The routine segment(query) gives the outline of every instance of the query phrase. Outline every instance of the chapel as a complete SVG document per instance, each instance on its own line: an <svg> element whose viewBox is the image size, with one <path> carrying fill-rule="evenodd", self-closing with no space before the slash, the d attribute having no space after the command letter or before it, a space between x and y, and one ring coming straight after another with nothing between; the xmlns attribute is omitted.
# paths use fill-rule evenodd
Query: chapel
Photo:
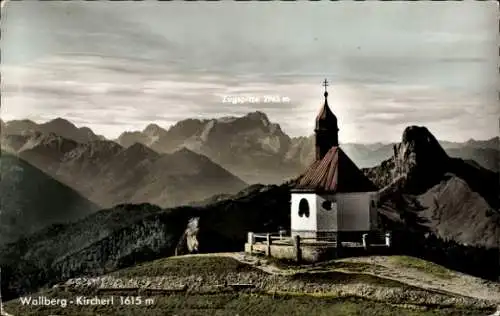
<svg viewBox="0 0 500 316"><path fill-rule="evenodd" d="M325 88L324 97L324 102L316 118L315 127L315 159L299 178L291 194L291 236L299 235L304 238L317 238L330 237L337 238L359 240L361 235L378 230L378 220L377 209L378 199L377 195L378 189L364 174L346 154L339 145L339 131L337 118L328 105L327 79L323 84Z"/></svg>

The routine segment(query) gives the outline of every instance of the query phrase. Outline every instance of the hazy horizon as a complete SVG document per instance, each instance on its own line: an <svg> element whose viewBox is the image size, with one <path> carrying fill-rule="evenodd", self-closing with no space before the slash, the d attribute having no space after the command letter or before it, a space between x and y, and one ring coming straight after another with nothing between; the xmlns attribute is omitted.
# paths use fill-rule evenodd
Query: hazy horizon
<svg viewBox="0 0 500 316"><path fill-rule="evenodd" d="M263 111L291 137L312 135L315 116L323 101L321 81L329 78L329 104L339 118L340 141L357 143L398 142L407 125L425 125L438 139L463 142L471 139L489 139L499 134L498 69L498 11L496 2L343 2L245 3L223 2L216 3L186 2L8 2L2 13L2 101L1 116L4 121L28 118L38 123L62 116L78 126L86 126L112 140L125 130L141 130L151 122L166 128L182 119L239 116L255 111ZM263 98L274 95L289 99L289 102L232 104L223 102L224 96Z"/></svg>

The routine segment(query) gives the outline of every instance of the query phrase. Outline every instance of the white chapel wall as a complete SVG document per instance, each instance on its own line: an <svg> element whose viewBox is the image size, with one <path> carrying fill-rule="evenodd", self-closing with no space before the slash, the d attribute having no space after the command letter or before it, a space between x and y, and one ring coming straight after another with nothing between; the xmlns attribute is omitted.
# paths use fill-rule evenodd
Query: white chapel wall
<svg viewBox="0 0 500 316"><path fill-rule="evenodd" d="M318 231L337 231L338 227L337 225L338 209L337 204L335 200L335 195L331 194L332 195L317 195L317 202L316 206L317 212L317 217ZM324 209L324 201L331 201L331 210Z"/></svg>
<svg viewBox="0 0 500 316"><path fill-rule="evenodd" d="M372 201L370 206L370 210L371 226L372 230L376 230L380 228L379 218L378 211L378 206L379 196L377 192L373 192L371 195L371 199Z"/></svg>
<svg viewBox="0 0 500 316"><path fill-rule="evenodd" d="M291 224L292 236L294 233L294 231L313 232L317 232L317 225L316 194L312 193L291 193ZM302 199L306 200L309 206L309 217L299 215L299 204Z"/></svg>
<svg viewBox="0 0 500 316"><path fill-rule="evenodd" d="M339 231L367 231L371 230L371 202L372 192L363 192L357 193L338 193L336 196L339 213L338 220L338 225Z"/></svg>

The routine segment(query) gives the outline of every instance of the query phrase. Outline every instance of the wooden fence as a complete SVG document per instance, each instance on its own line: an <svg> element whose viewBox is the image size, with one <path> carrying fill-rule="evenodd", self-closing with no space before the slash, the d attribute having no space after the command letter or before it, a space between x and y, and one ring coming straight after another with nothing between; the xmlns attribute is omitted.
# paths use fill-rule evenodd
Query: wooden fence
<svg viewBox="0 0 500 316"><path fill-rule="evenodd" d="M258 242L265 245L265 249L264 253L267 257L271 255L271 245L293 246L295 255L294 256L297 261L301 261L301 245L316 247L335 248L363 248L367 251L369 247L385 247L390 248L392 244L392 237L390 232L374 232L362 234L360 242L343 242L334 235L328 236L302 237L298 235L290 236L286 236L284 230L277 233L257 233L249 232L247 243L249 246L251 252L253 252L253 246ZM384 242L382 243L373 243L373 240L379 240Z"/></svg>

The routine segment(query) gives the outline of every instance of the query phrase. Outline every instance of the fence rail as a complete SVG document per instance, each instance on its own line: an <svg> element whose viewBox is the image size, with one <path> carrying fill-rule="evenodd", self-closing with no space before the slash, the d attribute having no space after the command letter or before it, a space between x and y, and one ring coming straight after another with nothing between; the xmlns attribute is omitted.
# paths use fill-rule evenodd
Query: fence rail
<svg viewBox="0 0 500 316"><path fill-rule="evenodd" d="M358 242L348 241L341 242L336 235L318 236L311 237L293 236L285 235L285 232L281 231L277 233L258 233L248 232L248 244L253 245L257 242L262 242L269 246L272 244L293 244L300 243L310 245L319 245L317 246L326 245L336 245L340 247L344 246L351 247L355 246L367 248L369 246L382 246L391 247L392 243L392 237L390 232L378 232L364 233ZM383 241L382 244L374 242L376 240Z"/></svg>
<svg viewBox="0 0 500 316"><path fill-rule="evenodd" d="M266 241L267 239L272 240L276 240L289 241L293 240L293 237L288 235L277 233L249 233L249 238L248 243L254 243L262 240ZM326 236L306 237L302 237L301 235L300 240L303 241L307 241L330 242L336 242L338 238L331 236Z"/></svg>
<svg viewBox="0 0 500 316"><path fill-rule="evenodd" d="M277 233L257 233L249 232L247 242L245 246L245 251L251 253L262 253L270 257L272 251L279 251L281 246L293 247L294 258L297 262L302 260L302 250L306 249L301 247L330 248L335 248L342 252L341 248L350 249L359 249L364 248L365 250L379 248L390 248L392 243L392 237L390 232L373 232L361 234L359 241L341 241L342 236L337 236L336 232L313 232L317 236L309 237L303 237L295 234L292 236L284 234L287 232L281 231Z"/></svg>

